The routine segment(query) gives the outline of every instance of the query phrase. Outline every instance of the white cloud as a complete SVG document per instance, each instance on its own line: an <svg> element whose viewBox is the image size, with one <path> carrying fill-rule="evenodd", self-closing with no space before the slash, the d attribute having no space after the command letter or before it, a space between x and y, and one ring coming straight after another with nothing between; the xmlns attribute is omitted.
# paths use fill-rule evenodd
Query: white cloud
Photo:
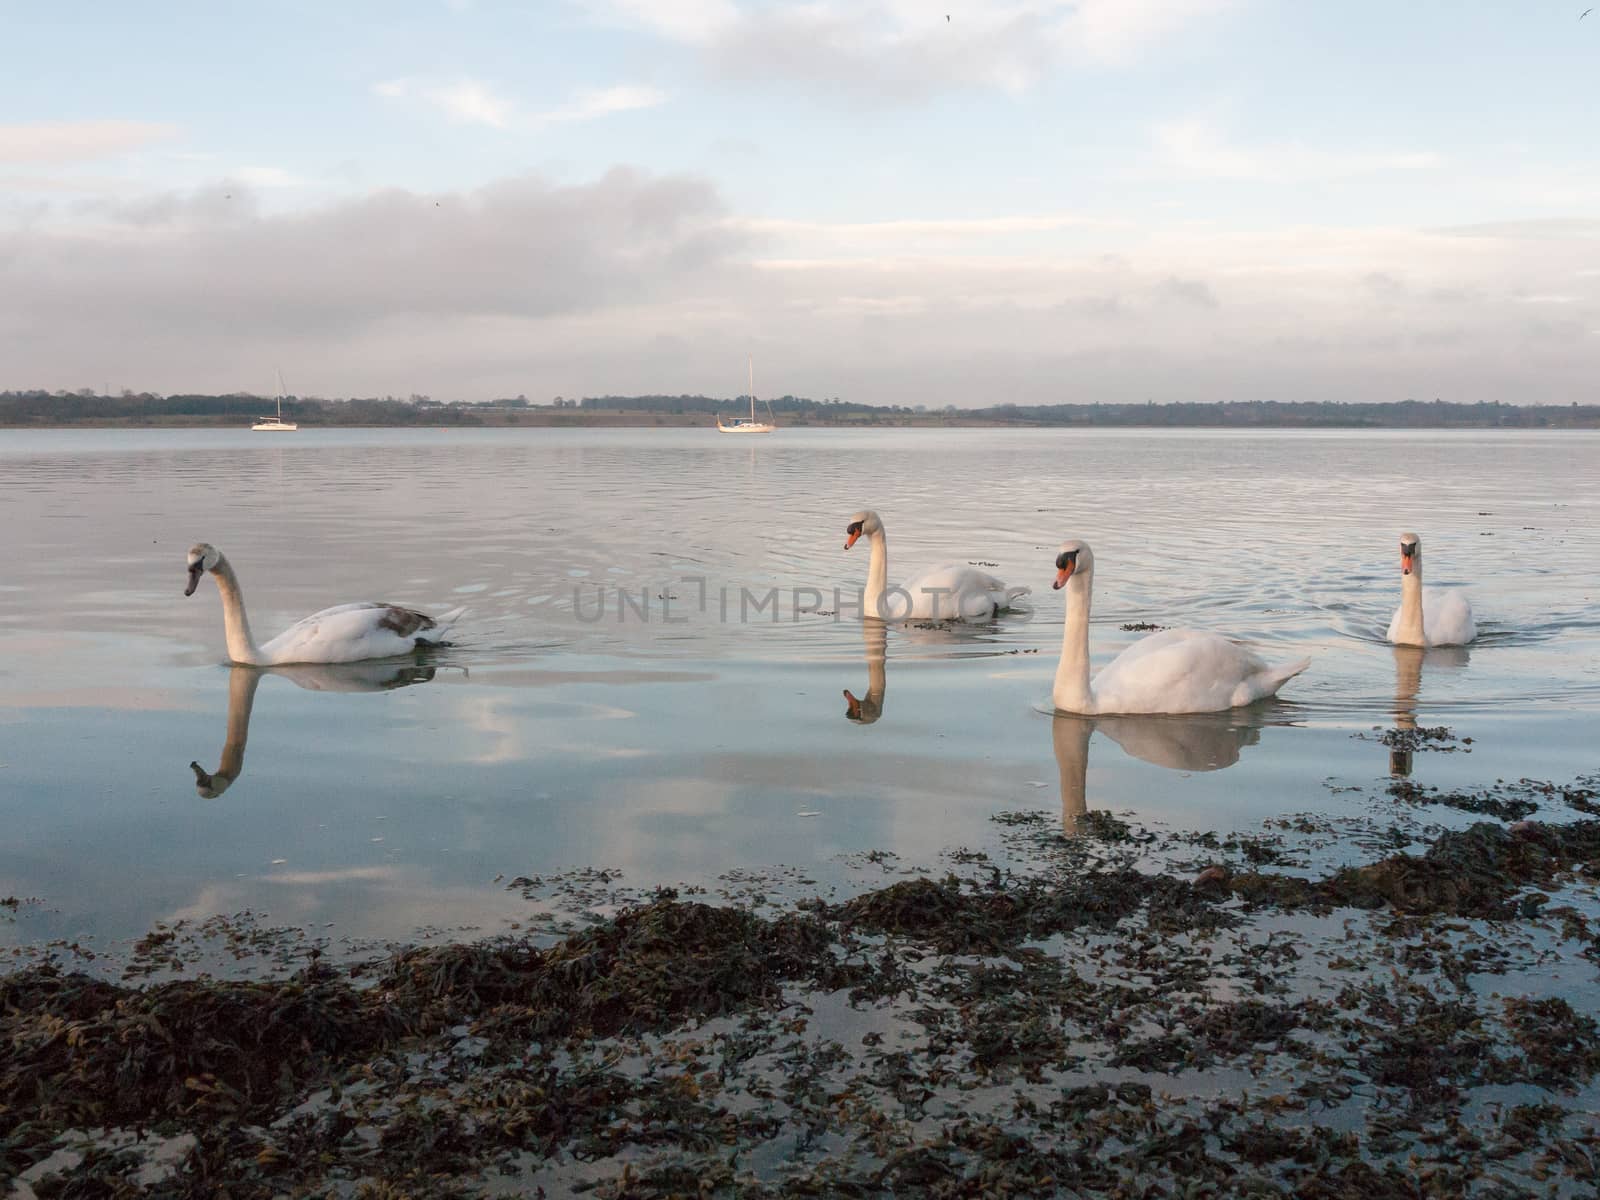
<svg viewBox="0 0 1600 1200"><path fill-rule="evenodd" d="M580 0L581 4L600 20L630 28L644 29L676 41L698 43L708 41L725 32L738 23L740 16L739 6L731 0Z"/></svg>
<svg viewBox="0 0 1600 1200"><path fill-rule="evenodd" d="M1435 231L1441 234L1478 239L1584 241L1592 243L1600 239L1600 218L1543 218L1492 222L1472 225L1443 227Z"/></svg>
<svg viewBox="0 0 1600 1200"><path fill-rule="evenodd" d="M742 226L756 233L823 235L832 237L878 241L892 238L934 236L958 238L981 238L1013 233L1033 233L1083 227L1105 228L1118 226L1123 223L1073 214L1046 214L971 218L901 219L866 222L833 222L767 218L748 219L741 222Z"/></svg>
<svg viewBox="0 0 1600 1200"><path fill-rule="evenodd" d="M0 295L0 361L12 314L34 331L82 329L81 320L118 322L115 312L147 288L191 297L161 318L164 324L215 337L234 326L304 333L380 325L395 316L425 314L451 319L491 316L542 317L661 294L719 263L745 236L727 227L717 194L701 180L616 170L587 185L561 187L536 178L509 179L466 194L432 196L392 190L288 214L265 213L242 181L226 198L218 188L97 207L93 226L82 221L0 232L0 255L42 290L25 298L15 287Z"/></svg>
<svg viewBox="0 0 1600 1200"><path fill-rule="evenodd" d="M1174 35L1189 26L1239 6L1235 0L1080 0L1064 23L1066 39L1090 57L1103 62L1118 63L1127 61L1147 46Z"/></svg>
<svg viewBox="0 0 1600 1200"><path fill-rule="evenodd" d="M0 174L0 192L114 194L128 191L131 185L126 177L83 175Z"/></svg>
<svg viewBox="0 0 1600 1200"><path fill-rule="evenodd" d="M589 120L615 113L637 110L658 106L666 100L666 94L652 87L620 85L611 88L580 91L567 105L530 117L530 123L535 124L555 122Z"/></svg>
<svg viewBox="0 0 1600 1200"><path fill-rule="evenodd" d="M904 258L909 256L990 255L1011 248L1028 248L1035 253L1050 253L1088 244L1106 231L1131 228L1127 222L1067 213L951 218L918 218L856 222L839 222L774 218L731 218L730 225L761 241L770 253L769 263L793 253L806 256L804 261L861 262L866 258Z"/></svg>
<svg viewBox="0 0 1600 1200"><path fill-rule="evenodd" d="M303 186L306 180L284 169L270 166L245 166L230 171L229 178L257 188L286 188Z"/></svg>
<svg viewBox="0 0 1600 1200"><path fill-rule="evenodd" d="M485 124L495 128L504 129L508 127L514 110L510 103L494 95L487 86L473 80L464 80L449 86L429 89L424 94L427 99L454 118L464 122Z"/></svg>
<svg viewBox="0 0 1600 1200"><path fill-rule="evenodd" d="M666 94L649 86L625 85L579 91L566 103L556 108L540 112L527 112L513 101L496 94L487 84L467 78L448 85L427 85L408 78L398 78L373 84L372 93L389 100L420 98L458 121L482 124L501 130L531 130L547 124L592 120L613 114L657 106L665 101Z"/></svg>
<svg viewBox="0 0 1600 1200"><path fill-rule="evenodd" d="M1244 0L993 0L931 4L924 0L813 0L800 4L737 3L722 0L575 0L601 23L619 25L697 49L717 73L766 81L777 78L827 82L847 94L902 101L955 88L980 87L1019 93L1073 62L1117 67L1196 25L1240 6Z"/></svg>
<svg viewBox="0 0 1600 1200"><path fill-rule="evenodd" d="M750 345L780 391L901 403L1053 402L1065 399L1352 398L1416 395L1560 401L1588 393L1600 294L1573 273L1595 242L1588 224L1549 222L1536 237L1330 226L1258 233L1134 226L1071 214L1010 214L869 224L733 219L704 180L616 171L582 187L516 178L470 193L426 195L387 191L283 214L254 206L248 189L225 202L216 189L94 209L97 226L84 225L85 201L65 209L66 216L0 233L11 285L0 297L0 355L18 384L68 388L103 374L161 390L237 389L241 361L296 361L326 395L425 391L441 398L726 390L728 344Z"/></svg>
<svg viewBox="0 0 1600 1200"><path fill-rule="evenodd" d="M801 6L752 9L702 48L710 68L721 76L762 82L792 80L807 84L821 83L840 96L904 102L951 90L977 88L1021 93L1049 74L1063 56L1062 41L1043 5L988 5L962 15L961 26L926 8L916 18L892 5L876 4L820 3Z"/></svg>
<svg viewBox="0 0 1600 1200"><path fill-rule="evenodd" d="M1415 171L1441 168L1444 159L1432 152L1352 152L1323 150L1294 142L1247 147L1232 142L1207 119L1187 118L1159 124L1154 131L1155 144L1166 165L1188 173L1220 179L1272 182L1303 182L1391 171Z"/></svg>
<svg viewBox="0 0 1600 1200"><path fill-rule="evenodd" d="M97 159L137 150L154 142L177 136L177 127L169 124L121 120L93 120L89 121L0 124L0 163L59 163Z"/></svg>

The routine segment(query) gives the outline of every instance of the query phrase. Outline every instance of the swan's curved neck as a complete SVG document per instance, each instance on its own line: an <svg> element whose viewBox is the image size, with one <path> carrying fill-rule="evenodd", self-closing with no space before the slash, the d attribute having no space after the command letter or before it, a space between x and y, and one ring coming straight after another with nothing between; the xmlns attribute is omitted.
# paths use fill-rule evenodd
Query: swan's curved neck
<svg viewBox="0 0 1600 1200"><path fill-rule="evenodd" d="M864 617L879 618L883 616L882 603L887 587L887 553L886 536L881 527L869 535L870 554L867 581L862 603L862 613Z"/></svg>
<svg viewBox="0 0 1600 1200"><path fill-rule="evenodd" d="M212 570L223 604L227 648L230 661L238 664L261 665L260 652L252 637L238 579L227 559L219 556L218 565Z"/></svg>
<svg viewBox="0 0 1600 1200"><path fill-rule="evenodd" d="M1092 575L1075 573L1067 582L1062 649L1052 692L1053 704L1058 710L1077 713L1092 712L1090 681L1088 632L1092 595Z"/></svg>
<svg viewBox="0 0 1600 1200"><path fill-rule="evenodd" d="M1426 644L1425 638L1422 596L1422 570L1420 557L1415 561L1410 573L1402 576L1402 593L1397 641L1406 644L1422 646Z"/></svg>

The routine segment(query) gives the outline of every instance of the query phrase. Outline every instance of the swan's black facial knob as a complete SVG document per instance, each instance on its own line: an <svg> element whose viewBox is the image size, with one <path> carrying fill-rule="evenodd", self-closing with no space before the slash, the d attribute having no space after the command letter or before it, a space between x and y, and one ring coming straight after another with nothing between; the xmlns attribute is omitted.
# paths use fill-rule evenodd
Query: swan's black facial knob
<svg viewBox="0 0 1600 1200"><path fill-rule="evenodd" d="M1056 558L1057 577L1053 584L1053 589L1058 590L1066 584L1076 569L1079 551L1075 549L1068 551L1062 551Z"/></svg>

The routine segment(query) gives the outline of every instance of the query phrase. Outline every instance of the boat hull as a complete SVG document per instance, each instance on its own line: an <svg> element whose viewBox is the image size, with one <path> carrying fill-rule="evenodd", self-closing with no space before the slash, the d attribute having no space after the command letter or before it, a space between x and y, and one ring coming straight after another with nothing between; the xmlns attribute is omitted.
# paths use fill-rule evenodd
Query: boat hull
<svg viewBox="0 0 1600 1200"><path fill-rule="evenodd" d="M767 406L769 421L759 422L756 417L756 401L753 376L753 357L749 364L749 392L750 414L748 418L735 418L733 424L725 426L720 412L716 416L716 426L719 432L738 434L755 434L775 432L776 427L769 402Z"/></svg>

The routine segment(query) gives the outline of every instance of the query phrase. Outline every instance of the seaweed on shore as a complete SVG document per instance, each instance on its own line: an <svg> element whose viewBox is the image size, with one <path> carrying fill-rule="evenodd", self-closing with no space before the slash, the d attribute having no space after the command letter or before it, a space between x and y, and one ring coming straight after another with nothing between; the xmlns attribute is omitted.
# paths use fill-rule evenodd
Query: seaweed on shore
<svg viewBox="0 0 1600 1200"><path fill-rule="evenodd" d="M1421 785L1409 779L1399 778L1390 781L1387 791L1390 796L1403 802L1416 805L1435 805L1509 821L1516 821L1533 815L1539 808L1539 803L1524 796L1499 795L1499 789L1477 793L1453 791L1447 792Z"/></svg>
<svg viewBox="0 0 1600 1200"><path fill-rule="evenodd" d="M28 1172L38 1195L478 1195L489 1173L611 1197L724 1196L1237 1195L1330 1197L1493 1195L1493 1179L1589 1178L1600 1127L1557 1099L1600 1078L1600 1025L1575 997L1476 995L1466 983L1473 971L1507 969L1506 949L1476 944L1475 922L1587 942L1589 921L1567 904L1544 916L1544 894L1600 867L1600 820L1565 825L1484 823L1438 836L1421 855L1398 853L1311 879L1265 871L1277 854L1246 854L1254 869L1207 868L1193 877L1046 854L1038 871L905 879L847 901L768 916L661 895L546 946L524 937L410 950L362 968L312 962L289 979L257 983L188 981L128 987L39 966L0 981L0 1179ZM1318 944L1302 923L1333 909L1386 911L1402 918L1360 939ZM1518 1104L1469 1113L1467 1095L1483 1086L1527 1088ZM150 1144L170 1148L165 1172L150 1169ZM1301 960L1336 977L1315 989ZM817 1019L818 1006L840 1008L842 1027ZM1311 1116L1325 1109L1340 1114L1338 1129Z"/></svg>
<svg viewBox="0 0 1600 1200"><path fill-rule="evenodd" d="M1412 915L1443 914L1502 919L1531 914L1545 897L1523 894L1524 887L1548 885L1559 872L1600 868L1600 821L1591 820L1562 825L1522 822L1509 828L1487 823L1441 834L1423 855L1396 854L1365 866L1344 868L1319 881L1276 874L1244 873L1227 878L1226 887L1249 902L1290 907L1333 908L1338 906L1371 909L1387 906Z"/></svg>

